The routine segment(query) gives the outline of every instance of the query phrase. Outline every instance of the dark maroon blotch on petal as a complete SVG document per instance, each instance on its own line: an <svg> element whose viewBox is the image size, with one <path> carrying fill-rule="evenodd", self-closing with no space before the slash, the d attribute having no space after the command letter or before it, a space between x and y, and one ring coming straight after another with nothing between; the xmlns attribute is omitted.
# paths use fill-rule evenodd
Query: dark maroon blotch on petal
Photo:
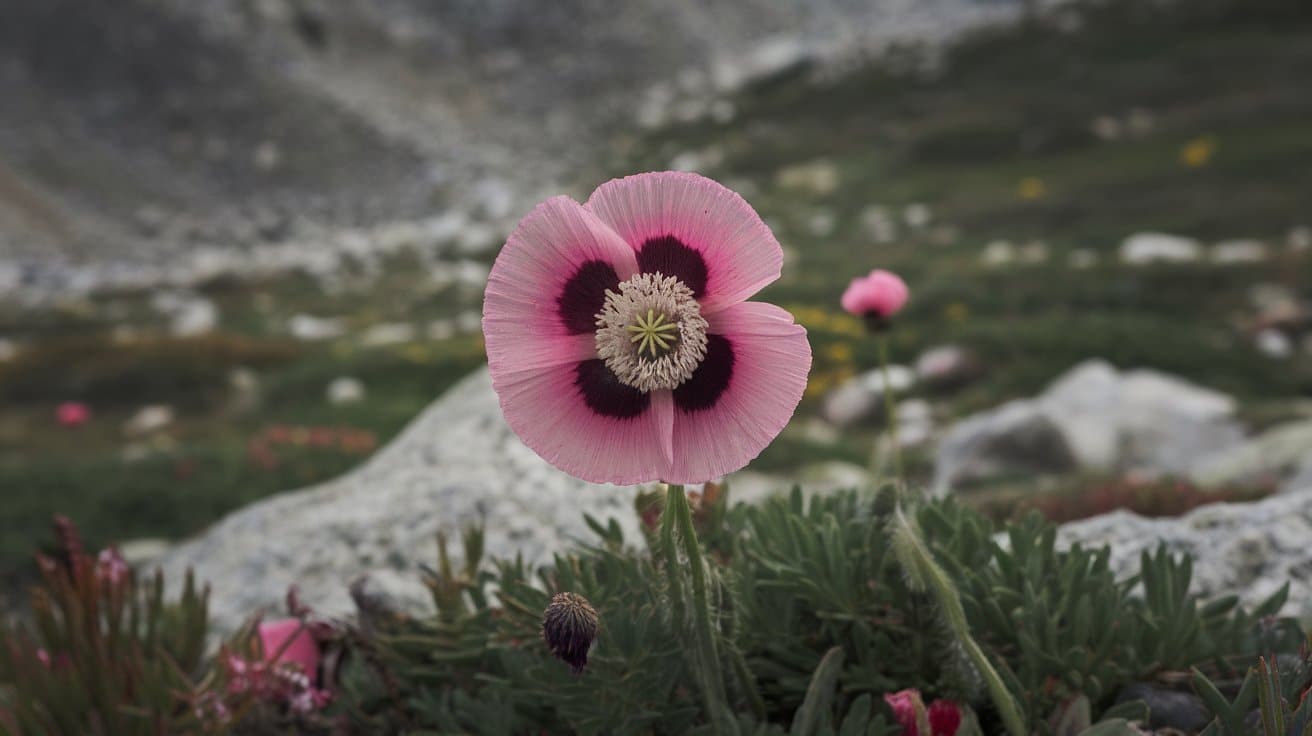
<svg viewBox="0 0 1312 736"><path fill-rule="evenodd" d="M729 386L733 372L735 360L734 350L730 341L722 335L708 335L706 354L702 362L688 380L673 390L673 399L676 407L686 412L694 412L712 408L719 400Z"/></svg>
<svg viewBox="0 0 1312 736"><path fill-rule="evenodd" d="M579 363L576 368L575 384L580 391L587 406L598 415L619 419L627 419L637 417L647 410L650 404L650 396L634 388L621 383L602 359L591 359Z"/></svg>
<svg viewBox="0 0 1312 736"><path fill-rule="evenodd" d="M606 290L618 290L619 277L612 265L600 260L592 260L581 264L572 276L566 281L557 300L558 313L563 324L571 334L582 334L596 331L596 316L604 307Z"/></svg>
<svg viewBox="0 0 1312 736"><path fill-rule="evenodd" d="M648 239L638 250L638 262L640 273L660 273L666 276L675 276L693 292L695 298L700 298L705 294L708 277L708 270L705 260L701 254L675 237L669 235Z"/></svg>

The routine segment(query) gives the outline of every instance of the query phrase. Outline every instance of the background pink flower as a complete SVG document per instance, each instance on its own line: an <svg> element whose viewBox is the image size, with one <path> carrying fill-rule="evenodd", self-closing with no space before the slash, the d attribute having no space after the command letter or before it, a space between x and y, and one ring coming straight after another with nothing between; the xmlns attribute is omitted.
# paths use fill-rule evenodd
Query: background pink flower
<svg viewBox="0 0 1312 736"><path fill-rule="evenodd" d="M909 296L909 291L904 281L894 273L876 268L866 276L853 279L841 297L841 305L845 311L858 316L866 316L873 315L882 319L889 319L904 306Z"/></svg>
<svg viewBox="0 0 1312 736"><path fill-rule="evenodd" d="M59 424L66 427L80 427L89 421L91 413L90 408L85 403L74 401L68 401L59 404L56 409L56 419Z"/></svg>
<svg viewBox="0 0 1312 736"><path fill-rule="evenodd" d="M757 455L786 425L803 393L811 358L805 332L786 311L769 304L743 301L780 276L783 250L754 210L738 194L696 174L668 172L636 175L602 184L583 205L561 196L540 204L516 227L492 268L485 299L483 324L493 384L509 425L530 448L561 469L587 481L629 484L659 480L680 483L704 482L738 469Z"/></svg>

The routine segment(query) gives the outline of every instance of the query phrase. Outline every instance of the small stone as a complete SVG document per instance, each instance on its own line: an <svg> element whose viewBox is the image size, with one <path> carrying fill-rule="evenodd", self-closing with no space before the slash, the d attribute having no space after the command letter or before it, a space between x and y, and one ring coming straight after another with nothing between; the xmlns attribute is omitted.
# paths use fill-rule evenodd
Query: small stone
<svg viewBox="0 0 1312 736"><path fill-rule="evenodd" d="M302 313L293 316L288 321L288 330L295 339L305 341L316 341L332 339L342 336L345 332L345 326L340 318L324 318Z"/></svg>
<svg viewBox="0 0 1312 736"><path fill-rule="evenodd" d="M932 213L928 204L916 202L907 205L903 211L903 220L908 227L915 229L921 229L926 227L930 224L932 217Z"/></svg>
<svg viewBox="0 0 1312 736"><path fill-rule="evenodd" d="M252 160L255 166L261 171L268 172L277 168L281 162L282 158L281 150L278 144L272 141L264 141L257 146L252 155Z"/></svg>
<svg viewBox="0 0 1312 736"><path fill-rule="evenodd" d="M1266 356L1275 359L1285 359L1293 355L1293 343L1285 333L1277 329L1267 328L1258 332L1254 339L1256 348Z"/></svg>
<svg viewBox="0 0 1312 736"><path fill-rule="evenodd" d="M1016 248L1011 242L1004 240L996 240L987 244L983 250L980 257L982 263L989 266L1003 266L1012 263L1016 258Z"/></svg>
<svg viewBox="0 0 1312 736"><path fill-rule="evenodd" d="M413 325L406 323L384 323L371 326L360 335L360 344L366 347L380 347L410 342L416 339L416 331Z"/></svg>
<svg viewBox="0 0 1312 736"><path fill-rule="evenodd" d="M426 333L429 339L434 340L446 340L456 336L456 329L452 320L448 319L438 319L429 323Z"/></svg>
<svg viewBox="0 0 1312 736"><path fill-rule="evenodd" d="M457 315L455 325L457 330L463 333L470 334L482 331L482 316L480 312L472 310L467 310Z"/></svg>
<svg viewBox="0 0 1312 736"><path fill-rule="evenodd" d="M173 408L167 405L150 405L140 408L124 425L124 432L130 437L138 437L156 432L170 425L174 420L175 416Z"/></svg>
<svg viewBox="0 0 1312 736"><path fill-rule="evenodd" d="M437 613L436 605L429 589L413 574L405 574L392 569L384 568L370 571L359 576L349 585L349 591L362 625L368 626L407 620L421 620L430 618Z"/></svg>
<svg viewBox="0 0 1312 736"><path fill-rule="evenodd" d="M775 184L781 188L816 195L827 195L837 190L840 178L837 167L833 162L823 159L789 166L779 170L775 176Z"/></svg>
<svg viewBox="0 0 1312 736"><path fill-rule="evenodd" d="M826 238L832 235L837 228L838 220L836 214L831 210L819 210L811 215L807 222L807 229L810 234L818 238Z"/></svg>
<svg viewBox="0 0 1312 736"><path fill-rule="evenodd" d="M1120 257L1123 262L1133 265L1142 265L1161 262L1178 263L1196 262L1201 258L1202 246L1197 240L1169 234L1148 232L1135 234L1125 239L1120 248Z"/></svg>
<svg viewBox="0 0 1312 736"><path fill-rule="evenodd" d="M1268 254L1266 245L1260 241L1254 240L1231 240L1217 243L1211 250L1210 259L1213 263L1224 264L1258 263L1266 260Z"/></svg>
<svg viewBox="0 0 1312 736"><path fill-rule="evenodd" d="M345 405L359 402L365 398L366 392L364 384L357 378L344 376L334 379L328 386L326 390L326 396L329 402L334 405Z"/></svg>
<svg viewBox="0 0 1312 736"><path fill-rule="evenodd" d="M1049 257L1048 245L1042 241L1032 241L1020 247L1018 255L1021 262L1029 264L1038 264L1045 263Z"/></svg>
<svg viewBox="0 0 1312 736"><path fill-rule="evenodd" d="M19 352L19 345L12 340L4 338L0 338L0 362L6 362L15 358Z"/></svg>
<svg viewBox="0 0 1312 736"><path fill-rule="evenodd" d="M875 369L850 379L828 394L824 400L821 413L825 420L838 427L851 426L878 414L883 401L884 381L882 371ZM915 374L910 368L900 365L893 365L888 368L889 384L895 394L905 391L915 384Z"/></svg>

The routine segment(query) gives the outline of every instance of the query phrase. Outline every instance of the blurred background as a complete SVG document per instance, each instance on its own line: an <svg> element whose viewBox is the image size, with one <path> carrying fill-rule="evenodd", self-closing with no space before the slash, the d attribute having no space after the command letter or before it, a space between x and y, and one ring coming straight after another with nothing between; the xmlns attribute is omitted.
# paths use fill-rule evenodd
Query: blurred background
<svg viewBox="0 0 1312 736"><path fill-rule="evenodd" d="M793 424L745 473L741 484L857 485L885 420L874 343L837 302L848 280L878 266L901 273L913 298L889 336L904 456L916 482L956 490L1001 517L1033 504L1062 519L1125 504L1171 514L1208 499L1261 497L1312 469L1312 221L1312 5L1300 0L869 0L740 0L732 3L491 0L119 0L5 0L0 6L0 572L6 591L24 579L54 511L73 515L91 542L185 538L252 500L326 480L364 462L444 391L485 362L480 332L481 289L503 238L534 202L561 191L581 200L604 179L643 170L697 170L741 192L771 224L788 254L783 279L763 293L807 325L816 358L809 389Z"/></svg>

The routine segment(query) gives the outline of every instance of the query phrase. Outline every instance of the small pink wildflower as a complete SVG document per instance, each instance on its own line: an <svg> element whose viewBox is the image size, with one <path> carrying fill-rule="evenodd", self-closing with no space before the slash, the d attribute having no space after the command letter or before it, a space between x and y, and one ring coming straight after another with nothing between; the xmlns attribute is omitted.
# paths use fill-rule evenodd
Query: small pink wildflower
<svg viewBox="0 0 1312 736"><path fill-rule="evenodd" d="M260 623L258 627L258 633L266 660L272 663L288 662L297 664L306 675L310 677L312 684L317 684L320 655L318 644L307 626L298 619L290 618Z"/></svg>
<svg viewBox="0 0 1312 736"><path fill-rule="evenodd" d="M90 420L91 412L87 404L75 401L66 401L56 406L56 419L61 426L70 427L79 427L85 424Z"/></svg>
<svg viewBox="0 0 1312 736"><path fill-rule="evenodd" d="M95 570L95 576L97 580L116 588L127 578L131 571L129 566L117 549L113 547L104 548L98 555Z"/></svg>
<svg viewBox="0 0 1312 736"><path fill-rule="evenodd" d="M604 183L582 205L561 195L540 204L520 222L493 264L485 296L483 326L492 381L508 424L526 444L553 465L586 481L632 484L657 480L698 484L740 469L770 443L789 421L805 389L812 356L804 329L785 311L773 305L746 300L780 276L784 253L770 230L741 196L706 178L688 172L645 173Z"/></svg>
<svg viewBox="0 0 1312 736"><path fill-rule="evenodd" d="M866 276L853 279L841 297L841 304L844 310L854 315L881 322L885 322L902 309L909 297L909 291L904 281L894 273L876 268Z"/></svg>

